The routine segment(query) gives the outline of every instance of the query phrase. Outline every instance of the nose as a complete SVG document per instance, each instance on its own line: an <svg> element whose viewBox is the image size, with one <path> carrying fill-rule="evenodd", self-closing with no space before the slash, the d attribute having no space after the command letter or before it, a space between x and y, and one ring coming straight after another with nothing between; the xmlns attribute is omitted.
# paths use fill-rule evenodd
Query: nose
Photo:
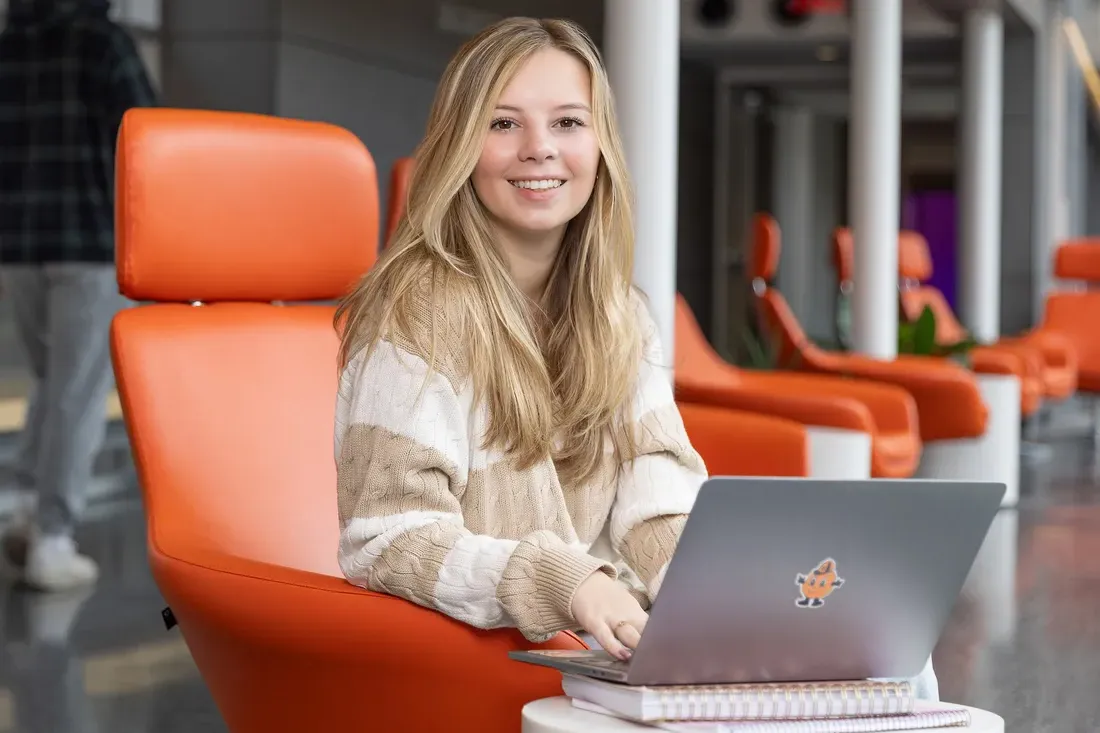
<svg viewBox="0 0 1100 733"><path fill-rule="evenodd" d="M557 149L549 132L533 126L525 132L524 139L519 151L519 158L525 162L542 162L555 159L557 155Z"/></svg>

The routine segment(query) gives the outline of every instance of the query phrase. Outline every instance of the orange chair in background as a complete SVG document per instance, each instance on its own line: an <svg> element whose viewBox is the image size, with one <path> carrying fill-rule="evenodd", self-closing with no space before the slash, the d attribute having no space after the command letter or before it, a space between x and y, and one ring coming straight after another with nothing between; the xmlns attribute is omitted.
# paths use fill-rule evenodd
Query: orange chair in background
<svg viewBox="0 0 1100 733"><path fill-rule="evenodd" d="M970 353L972 369L979 373L1011 373L1004 368L1009 365L1008 356L1019 358L1019 370L1015 374L1021 379L1022 397L1021 414L1026 417L1035 413L1041 405L1043 397L1061 400L1072 395L1076 387L1076 358L1072 347L1064 337L1036 330L1022 336L1003 338L992 344L975 347ZM926 306L931 308L936 320L936 341L945 346L963 340L970 335L956 317L942 292L936 287L923 284L932 277L933 266L927 240L919 232L904 229L899 236L900 305L907 319L917 319Z"/></svg>
<svg viewBox="0 0 1100 733"><path fill-rule="evenodd" d="M394 162L391 168L388 193L387 212L382 245L383 249L388 246L405 209L407 195L415 163L413 157L401 157Z"/></svg>
<svg viewBox="0 0 1100 733"><path fill-rule="evenodd" d="M883 361L855 354L825 351L810 341L782 296L771 284L778 266L780 251L780 233L775 219L767 213L758 213L754 218L754 247L751 270L756 298L764 325L778 342L781 366L808 372L848 376L900 386L913 395L917 405L921 439L925 442L974 438L984 435L987 426L988 412L974 374L947 359L900 355L894 361Z"/></svg>
<svg viewBox="0 0 1100 733"><path fill-rule="evenodd" d="M142 109L126 113L118 144L118 280L125 296L152 303L120 312L110 332L116 375L147 513L148 552L153 575L231 732L266 733L353 729L422 732L452 729L518 733L524 703L561 693L559 673L508 660L507 651L519 648L583 649L579 638L564 632L542 646L529 644L514 630L482 631L395 597L367 592L344 581L336 562L338 527L332 435L337 378L337 342L331 306L271 304L336 298L372 264L377 233L376 173L370 154L351 133L325 124L221 112Z"/></svg>
<svg viewBox="0 0 1100 733"><path fill-rule="evenodd" d="M898 244L899 277L900 281L899 306L903 317L910 321L917 319L926 306L931 308L936 320L936 342L944 346L964 341L969 335L956 318L945 298L936 287L919 285L931 277L932 263L925 238L919 232L904 230L899 233ZM1003 341L991 346L977 346L969 351L968 358L972 371L982 374L1003 374L1016 376L1020 380L1021 398L1021 416L1026 418L1036 413L1041 407L1049 371L1044 364L1043 353L1039 348L1022 342ZM853 283L854 242L849 228L837 227L831 239L840 290L850 289ZM1050 374L1051 385L1060 384L1063 375Z"/></svg>
<svg viewBox="0 0 1100 733"><path fill-rule="evenodd" d="M922 451L915 401L904 389L866 381L842 379L820 375L742 370L728 363L710 346L686 301L681 295L677 300L674 356L675 360L674 379L679 403L694 402L781 417L807 425L845 429L870 434L872 443L871 474L877 477L899 478L912 476L919 463ZM727 441L726 446L737 445L737 453L746 450L740 444Z"/></svg>
<svg viewBox="0 0 1100 733"><path fill-rule="evenodd" d="M1083 287L1075 289L1057 290L1047 296L1041 326L1037 331L1045 335L1055 334L1071 344L1077 360L1077 389L1091 393L1100 393L1100 292L1097 288L1100 284L1100 238L1081 238L1064 241L1056 250L1054 262L1054 276L1059 279L1081 283Z"/></svg>
<svg viewBox="0 0 1100 733"><path fill-rule="evenodd" d="M805 428L796 422L768 416L704 405L679 402L678 406L689 438L703 460L710 476L783 476L804 477L809 475L809 444Z"/></svg>

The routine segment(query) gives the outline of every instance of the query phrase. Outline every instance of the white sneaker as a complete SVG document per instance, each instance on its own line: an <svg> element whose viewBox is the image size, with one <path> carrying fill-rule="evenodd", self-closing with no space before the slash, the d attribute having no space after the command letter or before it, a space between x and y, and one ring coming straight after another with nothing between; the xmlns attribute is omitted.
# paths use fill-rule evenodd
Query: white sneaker
<svg viewBox="0 0 1100 733"><path fill-rule="evenodd" d="M79 553L72 538L65 535L33 535L30 540L27 552L24 579L27 585L42 591L61 591L93 584L97 581L99 572L98 567L92 559Z"/></svg>

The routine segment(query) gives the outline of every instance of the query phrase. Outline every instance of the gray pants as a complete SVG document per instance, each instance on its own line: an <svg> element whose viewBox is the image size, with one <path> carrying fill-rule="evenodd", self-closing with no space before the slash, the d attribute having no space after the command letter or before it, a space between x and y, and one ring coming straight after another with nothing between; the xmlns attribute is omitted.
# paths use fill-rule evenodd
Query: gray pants
<svg viewBox="0 0 1100 733"><path fill-rule="evenodd" d="M104 437L106 396L112 382L108 325L123 301L118 294L114 265L73 263L37 266L11 265L0 266L0 296L12 302L17 331L34 378L34 388L30 399L14 472L20 488L37 493L36 527L44 534L69 534L84 508L85 494L92 477L93 463Z"/></svg>

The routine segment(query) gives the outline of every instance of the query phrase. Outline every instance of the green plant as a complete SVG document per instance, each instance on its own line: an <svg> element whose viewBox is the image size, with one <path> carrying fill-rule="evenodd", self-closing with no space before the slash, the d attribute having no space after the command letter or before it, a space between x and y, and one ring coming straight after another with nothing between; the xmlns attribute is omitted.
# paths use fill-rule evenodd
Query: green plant
<svg viewBox="0 0 1100 733"><path fill-rule="evenodd" d="M898 354L930 356L947 357L965 364L969 359L969 352L978 344L971 336L952 344L943 345L936 343L936 317L930 306L926 306L915 321L900 321L898 328Z"/></svg>
<svg viewBox="0 0 1100 733"><path fill-rule="evenodd" d="M745 328L742 332L746 360L740 365L748 369L763 370L771 370L776 368L778 360L778 355L773 345L751 328Z"/></svg>

